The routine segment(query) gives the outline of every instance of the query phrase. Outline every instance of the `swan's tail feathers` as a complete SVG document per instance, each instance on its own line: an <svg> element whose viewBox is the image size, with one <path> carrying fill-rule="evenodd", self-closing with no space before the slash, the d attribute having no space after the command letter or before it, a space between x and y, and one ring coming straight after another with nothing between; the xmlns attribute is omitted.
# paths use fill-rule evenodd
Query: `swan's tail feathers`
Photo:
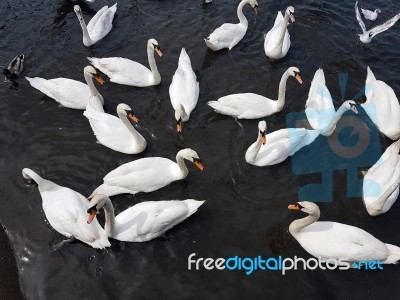
<svg viewBox="0 0 400 300"><path fill-rule="evenodd" d="M367 72L367 83L372 81L376 81L376 79L372 71L368 65Z"/></svg>
<svg viewBox="0 0 400 300"><path fill-rule="evenodd" d="M185 63L191 65L191 62L189 57L185 49L186 48L182 48L179 59L179 64L183 64Z"/></svg>
<svg viewBox="0 0 400 300"><path fill-rule="evenodd" d="M189 216L196 212L200 206L204 204L205 200L200 201L192 199L188 199L183 201L188 205L189 211L188 216Z"/></svg>
<svg viewBox="0 0 400 300"><path fill-rule="evenodd" d="M206 103L212 107L215 111L221 114L237 117L237 113L235 110L235 109L229 107L222 104L218 101L210 101Z"/></svg>
<svg viewBox="0 0 400 300"><path fill-rule="evenodd" d="M92 192L92 194L87 198L90 199L97 194L101 194L109 197L120 194L127 194L125 193L135 194L138 192L136 191L132 191L128 189L122 187L116 186L111 186L106 184L102 184Z"/></svg>
<svg viewBox="0 0 400 300"><path fill-rule="evenodd" d="M48 91L47 86L47 80L43 78L38 77L32 78L28 77L24 77L30 82L31 86L48 96L52 98L54 98L54 96Z"/></svg>
<svg viewBox="0 0 400 300"><path fill-rule="evenodd" d="M389 244L385 244L389 250L390 252L389 256L388 257L384 262L386 264L396 264L399 262L400 258L400 248L397 246Z"/></svg>
<svg viewBox="0 0 400 300"><path fill-rule="evenodd" d="M109 8L109 9L115 13L117 9L117 3L114 4L114 5Z"/></svg>
<svg viewBox="0 0 400 300"><path fill-rule="evenodd" d="M321 81L325 84L326 83L324 74L323 69L319 68L315 73L313 81L316 80Z"/></svg>

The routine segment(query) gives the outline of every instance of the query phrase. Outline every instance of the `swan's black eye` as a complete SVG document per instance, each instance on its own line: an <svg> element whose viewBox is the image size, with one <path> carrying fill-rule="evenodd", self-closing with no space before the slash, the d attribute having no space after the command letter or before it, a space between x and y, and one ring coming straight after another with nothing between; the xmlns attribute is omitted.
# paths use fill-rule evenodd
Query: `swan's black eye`
<svg viewBox="0 0 400 300"><path fill-rule="evenodd" d="M177 124L180 124L182 122L182 118L179 118L179 120L177 120Z"/></svg>
<svg viewBox="0 0 400 300"><path fill-rule="evenodd" d="M97 209L95 204L94 206L88 209L87 212L89 214L91 214L92 211L96 211L97 213Z"/></svg>
<svg viewBox="0 0 400 300"><path fill-rule="evenodd" d="M296 71L293 71L295 76L297 75L301 76L301 73Z"/></svg>
<svg viewBox="0 0 400 300"><path fill-rule="evenodd" d="M300 209L300 210L304 208L300 203L296 203L296 204Z"/></svg>
<svg viewBox="0 0 400 300"><path fill-rule="evenodd" d="M196 163L201 163L201 160L198 158L193 158L193 162Z"/></svg>

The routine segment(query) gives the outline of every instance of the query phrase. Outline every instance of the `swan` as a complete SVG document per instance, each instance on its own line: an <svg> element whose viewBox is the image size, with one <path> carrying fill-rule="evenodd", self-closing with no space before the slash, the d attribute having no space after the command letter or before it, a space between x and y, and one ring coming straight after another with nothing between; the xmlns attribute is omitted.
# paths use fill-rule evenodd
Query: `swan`
<svg viewBox="0 0 400 300"><path fill-rule="evenodd" d="M382 156L366 173L363 180L363 201L368 213L372 216L376 216L384 213L388 211L397 199L399 194L400 176L400 157L399 153L400 147L400 140L393 143L387 148Z"/></svg>
<svg viewBox="0 0 400 300"><path fill-rule="evenodd" d="M87 48L98 42L102 39L111 31L112 27L112 22L117 9L117 2L114 5L110 7L106 6L102 7L92 18L89 22L87 26L83 18L81 10L79 5L74 5L74 10L77 16L81 26L83 34L83 43Z"/></svg>
<svg viewBox="0 0 400 300"><path fill-rule="evenodd" d="M288 208L292 210L300 210L309 215L307 217L293 221L289 227L289 232L308 253L325 261L330 258L338 260L345 259L350 263L362 261L379 260L385 264L396 264L400 257L400 247L389 244L385 244L367 232L357 227L335 222L325 221L317 221L320 216L320 212L319 208L315 203L304 201L296 204L289 205Z"/></svg>
<svg viewBox="0 0 400 300"><path fill-rule="evenodd" d="M266 56L273 60L276 60L284 57L287 53L290 47L290 36L288 32L287 27L290 18L292 24L295 20L294 15L294 7L290 6L286 9L285 18L279 10L273 27L265 36L264 49Z"/></svg>
<svg viewBox="0 0 400 300"><path fill-rule="evenodd" d="M373 37L378 34L385 31L394 25L400 18L400 13L399 13L384 23L373 28L367 31L364 23L362 20L358 7L358 1L356 1L355 6L356 17L359 24L363 32L362 34L359 34L360 41L365 44L367 44L371 42Z"/></svg>
<svg viewBox="0 0 400 300"><path fill-rule="evenodd" d="M379 13L381 13L381 10L379 9L375 9L375 11L373 11L366 9L361 8L362 13L364 16L364 18L369 20L374 21L377 19Z"/></svg>
<svg viewBox="0 0 400 300"><path fill-rule="evenodd" d="M326 86L324 73L322 69L318 69L315 73L311 85L305 107L305 113L310 124L313 129L321 130L321 135L326 136L330 136L336 128L336 123L347 110L351 110L355 113L358 114L356 107L356 103L352 100L345 101L337 111L335 111L331 95ZM332 123L332 119L337 121Z"/></svg>
<svg viewBox="0 0 400 300"><path fill-rule="evenodd" d="M268 166L277 164L287 159L288 157L293 155L302 148L310 144L320 135L328 137L333 133L340 118L346 111L351 110L355 113L358 113L354 101L350 100L344 102L335 114L331 118L329 123L321 129L291 128L286 128L275 131L266 135L267 126L265 121L260 121L258 125L258 139L246 150L245 159L247 163L257 166Z"/></svg>
<svg viewBox="0 0 400 300"><path fill-rule="evenodd" d="M26 78L32 86L61 104L62 106L74 109L85 109L91 97L97 98L103 105L104 103L104 99L98 91L93 83L93 77L102 85L104 81L92 66L88 66L84 68L84 76L87 84L75 80L64 78L58 78L46 80L46 79L38 77L33 78L27 77Z"/></svg>
<svg viewBox="0 0 400 300"><path fill-rule="evenodd" d="M109 114L91 109L85 110L83 114L88 119L94 133L99 143L113 150L127 154L136 154L142 152L147 147L147 142L141 134L137 132L128 119L128 116L133 122L138 122L138 120L129 106L123 103L122 103L117 106L117 113L119 118Z"/></svg>
<svg viewBox="0 0 400 300"><path fill-rule="evenodd" d="M400 106L394 90L384 82L376 79L370 68L368 66L365 90L366 101L365 104L361 104L371 119L377 126L384 135L393 140L398 140L400 137Z"/></svg>
<svg viewBox="0 0 400 300"><path fill-rule="evenodd" d="M199 82L197 81L195 73L193 72L189 56L187 54L184 48L182 48L180 55L177 69L173 77L171 84L169 88L169 93L172 105L175 110L175 116L177 123L177 131L182 133L182 122L186 122L189 118L192 111L196 106L198 100L199 94Z"/></svg>
<svg viewBox="0 0 400 300"><path fill-rule="evenodd" d="M3 70L3 74L7 77L6 78L12 81L17 79L18 75L22 72L23 68L23 65L25 57L24 54L20 54L22 55L17 55L9 64L7 68Z"/></svg>
<svg viewBox="0 0 400 300"><path fill-rule="evenodd" d="M103 249L110 246L106 233L97 221L90 225L87 224L87 216L85 213L89 206L88 200L81 194L66 187L60 186L51 181L44 179L32 170L28 168L24 168L21 173L25 179L35 181L41 194L43 210L50 225L57 231L68 238L55 246L54 248L58 248L65 243L77 239L95 248Z"/></svg>
<svg viewBox="0 0 400 300"><path fill-rule="evenodd" d="M260 95L251 93L235 94L228 95L220 98L216 101L209 101L207 104L213 108L218 113L231 116L240 119L255 119L265 117L281 111L283 109L285 101L286 85L287 79L292 75L302 85L302 81L299 69L295 67L289 67L280 80L278 100L272 100Z"/></svg>
<svg viewBox="0 0 400 300"><path fill-rule="evenodd" d="M155 52L161 57L163 57L160 47L155 39L149 39L147 43L147 49L148 61L150 66L150 70L141 64L131 60L119 57L102 58L88 57L89 62L98 69L109 77L111 82L127 85L142 87L157 85L161 83L161 77L156 64L154 53Z"/></svg>
<svg viewBox="0 0 400 300"><path fill-rule="evenodd" d="M104 183L97 188L89 197L90 198L97 194L102 194L110 197L114 195L125 193L135 194L139 192L151 192L161 188L169 184L174 181L181 180L187 177L189 172L184 162L184 159L191 161L202 171L204 168L197 153L191 149L187 148L179 151L176 156L176 163L171 160L161 157L148 157L136 160L122 165L110 172L103 178Z"/></svg>
<svg viewBox="0 0 400 300"><path fill-rule="evenodd" d="M204 40L206 44L211 50L216 51L226 48L230 50L237 44L241 41L245 34L247 30L248 26L248 22L243 12L243 7L247 4L251 5L256 15L257 15L258 4L256 0L242 0L239 4L237 10L237 15L240 22L237 24L225 23L215 30L206 38Z"/></svg>
<svg viewBox="0 0 400 300"><path fill-rule="evenodd" d="M198 201L193 199L189 199L181 201L177 200L173 200L165 201L166 200L141 202L127 209L115 216L113 206L110 198L104 195L98 194L93 197L90 201L87 213L89 213L88 223L91 223L100 209L104 207L105 215L105 231L108 237L121 241L132 242L146 242L161 236L168 230L183 221L197 211L197 209L206 201Z"/></svg>

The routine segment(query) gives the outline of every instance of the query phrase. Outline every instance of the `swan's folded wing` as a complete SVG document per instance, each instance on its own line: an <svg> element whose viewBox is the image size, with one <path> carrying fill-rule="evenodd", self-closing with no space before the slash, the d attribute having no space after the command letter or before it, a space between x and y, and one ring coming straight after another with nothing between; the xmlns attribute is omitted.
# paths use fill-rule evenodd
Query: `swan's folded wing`
<svg viewBox="0 0 400 300"><path fill-rule="evenodd" d="M104 135L116 135L120 134L120 131L126 129L126 127L118 117L105 113L92 110L84 110L84 114L88 119L93 129L94 126L98 131L94 130L94 133L100 133Z"/></svg>
<svg viewBox="0 0 400 300"><path fill-rule="evenodd" d="M232 41L236 39L237 31L237 24L225 23L214 31L208 38L209 41L214 44L217 43L221 43L225 45L229 45Z"/></svg>
<svg viewBox="0 0 400 300"><path fill-rule="evenodd" d="M275 20L274 25L268 32L265 36L265 40L264 44L269 46L273 48L275 45L271 46L271 43L275 41L277 42L278 37L279 38L281 25L282 27L284 23L284 18L281 12L279 11L278 10L277 16ZM286 30L284 41L285 42L288 37L286 36L288 33L287 28Z"/></svg>
<svg viewBox="0 0 400 300"><path fill-rule="evenodd" d="M99 19L104 13L107 9L108 11L108 6L104 6L93 16L87 25L87 29L88 29L90 36L91 34L91 33Z"/></svg>
<svg viewBox="0 0 400 300"><path fill-rule="evenodd" d="M355 6L355 11L357 20L359 24L362 29L363 33L365 33L367 31L364 23L362 20L359 10L358 5L358 1L356 1Z"/></svg>
<svg viewBox="0 0 400 300"><path fill-rule="evenodd" d="M369 30L372 35L372 37L384 31L385 31L394 25L400 18L400 13L399 13L384 23L375 27Z"/></svg>

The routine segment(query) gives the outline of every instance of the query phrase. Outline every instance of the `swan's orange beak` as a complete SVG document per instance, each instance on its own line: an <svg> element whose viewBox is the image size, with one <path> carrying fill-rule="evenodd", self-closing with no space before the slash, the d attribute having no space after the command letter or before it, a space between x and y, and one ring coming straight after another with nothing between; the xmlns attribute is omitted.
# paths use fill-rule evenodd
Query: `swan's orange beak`
<svg viewBox="0 0 400 300"><path fill-rule="evenodd" d="M301 85L303 82L301 76L298 74L297 75L296 73L295 78Z"/></svg>
<svg viewBox="0 0 400 300"><path fill-rule="evenodd" d="M105 81L100 75L96 74L95 76L94 74L94 77L99 84L103 85L105 82Z"/></svg>
<svg viewBox="0 0 400 300"><path fill-rule="evenodd" d="M265 132L261 133L261 141L264 146L266 143L266 139Z"/></svg>
<svg viewBox="0 0 400 300"><path fill-rule="evenodd" d="M258 13L258 7L256 4L253 8L253 10L256 16Z"/></svg>
<svg viewBox="0 0 400 300"><path fill-rule="evenodd" d="M163 57L163 54L160 48L161 47L157 47L156 46L155 51L160 57Z"/></svg>
<svg viewBox="0 0 400 300"><path fill-rule="evenodd" d="M183 130L183 125L181 120L177 122L177 132L182 132Z"/></svg>
<svg viewBox="0 0 400 300"><path fill-rule="evenodd" d="M288 209L295 210L300 210L300 207L299 206L295 204L292 204L288 206Z"/></svg>
<svg viewBox="0 0 400 300"><path fill-rule="evenodd" d="M133 113L129 113L128 116L130 119L136 123L140 122L139 121L139 120Z"/></svg>
<svg viewBox="0 0 400 300"><path fill-rule="evenodd" d="M204 168L200 161L194 161L195 166L198 167L202 172L204 169Z"/></svg>
<svg viewBox="0 0 400 300"><path fill-rule="evenodd" d="M87 223L90 224L92 222L95 217L97 212L95 212L97 211L93 209L93 211L92 209L89 215Z"/></svg>

